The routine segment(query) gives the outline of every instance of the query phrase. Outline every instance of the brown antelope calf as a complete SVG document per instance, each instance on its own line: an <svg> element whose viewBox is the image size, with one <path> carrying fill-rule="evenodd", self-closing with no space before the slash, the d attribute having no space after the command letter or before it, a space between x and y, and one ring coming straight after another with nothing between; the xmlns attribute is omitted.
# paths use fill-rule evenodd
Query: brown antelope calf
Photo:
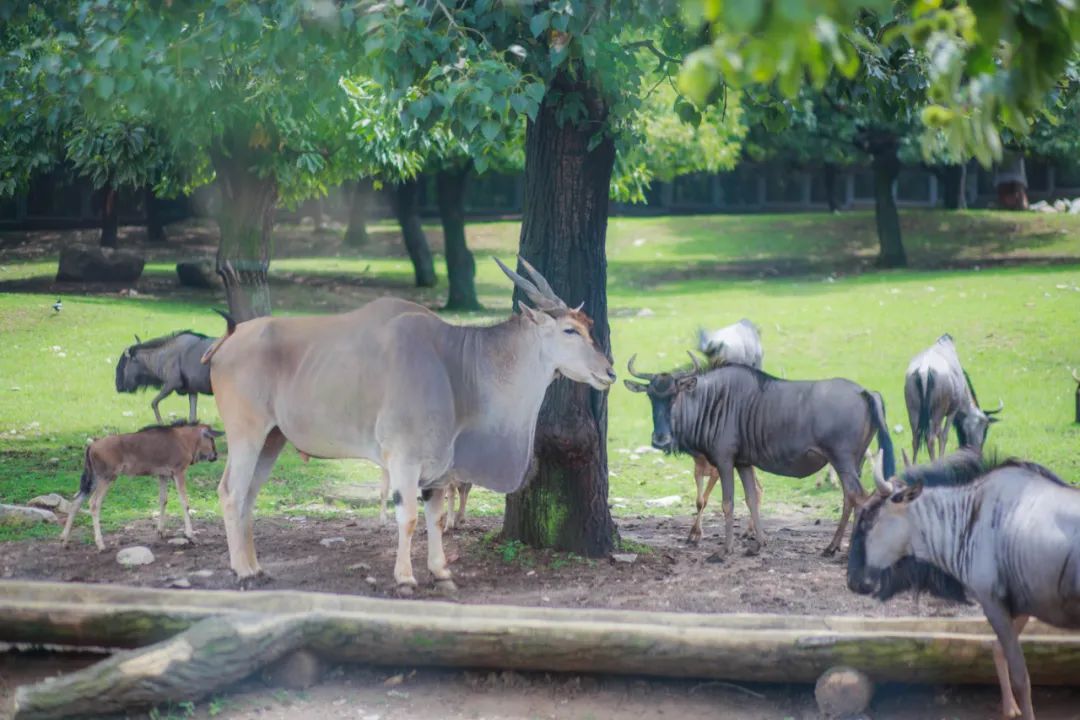
<svg viewBox="0 0 1080 720"><path fill-rule="evenodd" d="M148 426L134 433L115 435L96 440L86 448L84 469L78 490L60 540L66 546L77 513L85 499L89 496L96 545L101 552L106 549L100 526L100 508L110 484L121 474L131 476L156 476L159 480L159 514L157 526L160 535L164 535L168 484L170 477L175 483L182 507L186 537L193 541L194 531L190 520L188 499L186 491L186 471L190 465L200 461L216 461L217 453L214 438L223 434L204 424L194 424L181 421L170 425Z"/></svg>

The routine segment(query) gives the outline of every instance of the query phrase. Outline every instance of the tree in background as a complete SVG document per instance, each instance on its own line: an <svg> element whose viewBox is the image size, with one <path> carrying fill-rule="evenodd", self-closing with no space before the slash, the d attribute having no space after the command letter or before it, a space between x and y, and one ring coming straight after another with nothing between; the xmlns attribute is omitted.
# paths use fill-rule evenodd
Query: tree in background
<svg viewBox="0 0 1080 720"><path fill-rule="evenodd" d="M150 0L103 0L94 3L5 5L5 43L11 49L0 62L0 125L26 125L28 105L35 108L32 125L44 133L62 132L85 122L103 128L135 118L152 128L170 156L184 162L184 172L166 181L186 182L184 190L217 179L222 195L217 267L224 280L231 313L242 319L271 312L267 274L271 253L270 231L277 202L297 202L341 181L349 166L338 162L348 128L338 123L343 96L338 88L339 77L354 70L361 36L356 32L354 6L327 3L299 4L282 0L253 3L223 3L206 0L165 4Z"/></svg>

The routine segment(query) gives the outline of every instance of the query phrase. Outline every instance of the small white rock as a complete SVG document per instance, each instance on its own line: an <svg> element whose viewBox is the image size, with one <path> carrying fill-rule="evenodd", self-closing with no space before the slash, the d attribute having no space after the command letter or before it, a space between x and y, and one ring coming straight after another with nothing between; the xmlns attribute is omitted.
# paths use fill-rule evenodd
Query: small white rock
<svg viewBox="0 0 1080 720"><path fill-rule="evenodd" d="M612 560L617 563L622 563L631 564L637 561L638 555L635 553L613 553L611 556Z"/></svg>
<svg viewBox="0 0 1080 720"><path fill-rule="evenodd" d="M203 570L199 570L189 573L193 576L202 578L206 578L210 577L214 575L214 570L205 569Z"/></svg>
<svg viewBox="0 0 1080 720"><path fill-rule="evenodd" d="M647 307L639 310L636 315L638 317L651 317L655 315L654 311Z"/></svg>
<svg viewBox="0 0 1080 720"><path fill-rule="evenodd" d="M134 546L122 549L117 553L116 558L117 562L125 567L129 567L147 565L154 562L155 558L150 549L144 546Z"/></svg>
<svg viewBox="0 0 1080 720"><path fill-rule="evenodd" d="M329 538L324 538L319 541L320 545L324 547L330 547L336 544L344 544L347 540L343 537L327 537Z"/></svg>
<svg viewBox="0 0 1080 720"><path fill-rule="evenodd" d="M634 449L633 453L640 454L661 453L655 447L642 445Z"/></svg>
<svg viewBox="0 0 1080 720"><path fill-rule="evenodd" d="M168 540L168 545L179 546L185 546L190 544L190 540L185 537L175 537Z"/></svg>
<svg viewBox="0 0 1080 720"><path fill-rule="evenodd" d="M673 496L668 496L647 500L646 500L644 504L649 507L657 507L661 508L672 507L681 504L681 496L675 495Z"/></svg>
<svg viewBox="0 0 1080 720"><path fill-rule="evenodd" d="M186 578L176 578L169 583L168 587L172 588L181 589L190 589L191 585L190 581Z"/></svg>

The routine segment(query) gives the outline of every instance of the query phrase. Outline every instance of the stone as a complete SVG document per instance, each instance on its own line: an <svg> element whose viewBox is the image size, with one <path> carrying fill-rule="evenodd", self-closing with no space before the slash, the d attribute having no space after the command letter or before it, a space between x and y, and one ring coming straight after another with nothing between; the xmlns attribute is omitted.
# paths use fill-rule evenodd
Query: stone
<svg viewBox="0 0 1080 720"><path fill-rule="evenodd" d="M177 578L172 580L168 583L168 587L172 588L181 589L191 589L191 582L186 578Z"/></svg>
<svg viewBox="0 0 1080 720"><path fill-rule="evenodd" d="M182 261L176 264L176 271L180 285L188 287L203 288L217 288L221 283L220 277L217 275L214 263L211 259L202 259Z"/></svg>
<svg viewBox="0 0 1080 720"><path fill-rule="evenodd" d="M120 550L117 554L116 559L119 564L127 567L131 567L151 564L156 560L150 549L144 546L132 546Z"/></svg>
<svg viewBox="0 0 1080 720"><path fill-rule="evenodd" d="M863 672L847 666L836 666L829 669L819 677L815 685L815 696L820 712L827 718L838 720L848 720L862 716L869 706L874 692L873 684Z"/></svg>
<svg viewBox="0 0 1080 720"><path fill-rule="evenodd" d="M674 496L668 496L647 500L646 500L644 504L649 507L663 508L675 506L681 504L681 496L676 495Z"/></svg>
<svg viewBox="0 0 1080 720"><path fill-rule="evenodd" d="M134 282L140 278L145 262L142 256L130 250L79 244L65 245L61 251L56 280L74 282Z"/></svg>
<svg viewBox="0 0 1080 720"><path fill-rule="evenodd" d="M175 537L168 540L168 544L174 546L185 546L191 544L191 542L188 538L184 537Z"/></svg>
<svg viewBox="0 0 1080 720"><path fill-rule="evenodd" d="M631 564L637 561L638 555L635 553L613 553L611 556L612 560L617 563L622 563Z"/></svg>
<svg viewBox="0 0 1080 720"><path fill-rule="evenodd" d="M322 677L324 669L323 664L319 657L310 651L302 649L290 653L266 668L262 673L263 681L275 688L283 688L291 690L305 690L319 683Z"/></svg>
<svg viewBox="0 0 1080 720"><path fill-rule="evenodd" d="M329 548L334 545L339 544L344 544L347 540L343 537L331 537L327 538L324 538L319 541L321 546Z"/></svg>
<svg viewBox="0 0 1080 720"><path fill-rule="evenodd" d="M12 526L17 525L28 525L49 522L58 522L57 516L49 510L33 507L0 504L0 525Z"/></svg>
<svg viewBox="0 0 1080 720"><path fill-rule="evenodd" d="M203 570L199 570L189 573L193 576L201 578L208 578L214 576L214 570L205 569Z"/></svg>
<svg viewBox="0 0 1080 720"><path fill-rule="evenodd" d="M27 503L30 507L46 509L59 512L66 515L71 513L72 503L56 493L51 493L46 495L36 497L32 499Z"/></svg>

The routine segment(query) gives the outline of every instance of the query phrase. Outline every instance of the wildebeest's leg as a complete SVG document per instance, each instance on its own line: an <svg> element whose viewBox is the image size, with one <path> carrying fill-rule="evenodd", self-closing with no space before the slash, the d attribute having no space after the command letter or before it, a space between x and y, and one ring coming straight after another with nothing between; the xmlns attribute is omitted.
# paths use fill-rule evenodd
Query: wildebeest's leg
<svg viewBox="0 0 1080 720"><path fill-rule="evenodd" d="M458 528L463 527L466 515L466 507L467 499L471 490L472 483L466 482L457 482L456 485L458 497L458 506L456 514L453 520L453 526Z"/></svg>
<svg viewBox="0 0 1080 720"><path fill-rule="evenodd" d="M696 502L697 514L688 536L688 543L698 543L702 535L702 519L708 500L708 496L716 482L718 475L712 474L709 485L709 493L706 493L704 486L704 479L706 472L713 473L713 468L703 456L694 456L694 476L697 492Z"/></svg>
<svg viewBox="0 0 1080 720"><path fill-rule="evenodd" d="M766 544L766 538L761 524L759 512L760 502L760 488L754 468L750 466L736 467L739 474L750 515L749 532L760 548Z"/></svg>
<svg viewBox="0 0 1080 720"><path fill-rule="evenodd" d="M1000 642L995 641L993 645L993 658L1002 696L1002 713L1004 718L1013 718L1020 717L1021 712L1012 690L1007 662ZM1012 624L1013 630L1019 637L1030 618L1025 615L1014 618Z"/></svg>
<svg viewBox="0 0 1080 720"><path fill-rule="evenodd" d="M833 538L822 553L826 556L832 556L838 551L842 543L846 528L858 500L863 494L863 490L859 480L859 473L848 463L842 461L838 464L833 462L834 467L837 471L844 494L844 500L841 518ZM861 459L857 462L861 463Z"/></svg>
<svg viewBox="0 0 1080 720"><path fill-rule="evenodd" d="M191 522L188 497L186 490L186 473L182 471L173 476L183 513L184 527L184 534L190 541L194 542L194 536L195 532Z"/></svg>
<svg viewBox="0 0 1080 720"><path fill-rule="evenodd" d="M158 424L162 424L163 421L158 408L160 401L173 392L176 389L170 384L166 383L157 394L151 402L151 406Z"/></svg>
<svg viewBox="0 0 1080 720"><path fill-rule="evenodd" d="M994 601L980 601L989 623L996 633L1001 653L1007 667L1008 686L1018 713L1007 717L1021 717L1025 720L1035 720L1032 704L1030 680L1015 624L1019 618L1011 618L1005 607ZM1008 706L1010 698L1006 693L1006 686L1002 685L1002 698L1003 710L1013 710ZM999 669L999 681L1002 676Z"/></svg>
<svg viewBox="0 0 1080 720"><path fill-rule="evenodd" d="M398 587L398 592L403 595L410 595L417 584L413 572L411 558L411 540L416 527L418 510L417 498L420 470L419 466L404 458L392 457L389 464L390 484L398 528L398 546L394 574Z"/></svg>
<svg viewBox="0 0 1080 720"><path fill-rule="evenodd" d="M730 554L733 548L734 504L734 469L732 464L724 463L718 467L722 490L722 507L725 518L725 553Z"/></svg>
<svg viewBox="0 0 1080 720"><path fill-rule="evenodd" d="M115 476L107 477L98 476L97 481L91 494L90 501L90 506L94 533L95 543L99 551L106 551L106 546L104 542L100 524L100 510L105 496Z"/></svg>
<svg viewBox="0 0 1080 720"><path fill-rule="evenodd" d="M73 500L71 506L61 537L61 542L64 547L69 543L69 537L75 520L78 513L88 494L79 491Z"/></svg>
<svg viewBox="0 0 1080 720"><path fill-rule="evenodd" d="M383 467L380 485L379 522L383 526L387 522L386 507L389 491L389 471Z"/></svg>
<svg viewBox="0 0 1080 720"><path fill-rule="evenodd" d="M157 530L159 537L165 537L165 517L168 493L168 476L158 476L159 486L159 512L157 522Z"/></svg>
<svg viewBox="0 0 1080 720"><path fill-rule="evenodd" d="M452 572L448 569L443 544L443 535L447 510L444 488L435 488L424 491L424 506L428 547L428 567L440 588L444 590L452 591L456 589L452 580Z"/></svg>
<svg viewBox="0 0 1080 720"><path fill-rule="evenodd" d="M189 423L195 423L197 419L197 405L198 393L193 392L188 395L189 405Z"/></svg>

